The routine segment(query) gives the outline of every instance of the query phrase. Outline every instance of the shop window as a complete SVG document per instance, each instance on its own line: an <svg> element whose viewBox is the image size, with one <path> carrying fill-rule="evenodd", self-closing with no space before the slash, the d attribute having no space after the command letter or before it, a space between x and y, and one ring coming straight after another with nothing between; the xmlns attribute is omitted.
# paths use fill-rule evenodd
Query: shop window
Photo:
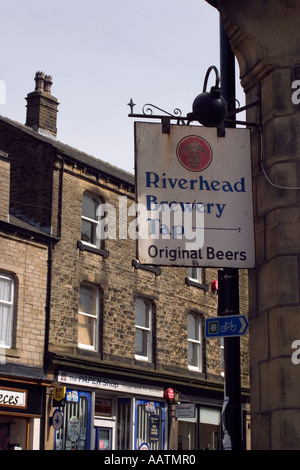
<svg viewBox="0 0 300 470"><path fill-rule="evenodd" d="M30 420L27 418L20 418L11 415L10 417L4 416L0 416L0 450L28 450L28 432Z"/></svg>
<svg viewBox="0 0 300 470"><path fill-rule="evenodd" d="M206 408L200 408L200 450L221 450L221 415L220 411L216 409Z"/></svg>
<svg viewBox="0 0 300 470"><path fill-rule="evenodd" d="M5 348L11 348L13 340L13 331L14 309L14 298L15 284L13 276L0 272L0 347Z"/></svg>
<svg viewBox="0 0 300 470"><path fill-rule="evenodd" d="M135 358L139 360L152 361L152 319L153 309L152 302L148 300L137 298L135 302Z"/></svg>
<svg viewBox="0 0 300 470"><path fill-rule="evenodd" d="M97 248L101 248L101 241L99 237L99 233L98 226L99 221L98 210L101 203L101 199L85 194L84 193L82 201L82 212L81 235L81 241Z"/></svg>
<svg viewBox="0 0 300 470"><path fill-rule="evenodd" d="M130 444L131 426L131 401L128 397L124 399L118 399L117 422L117 450L131 450Z"/></svg>
<svg viewBox="0 0 300 470"><path fill-rule="evenodd" d="M112 415L112 404L111 400L95 397L95 414L96 416L100 416L111 417Z"/></svg>
<svg viewBox="0 0 300 470"><path fill-rule="evenodd" d="M201 316L195 313L189 313L188 316L188 364L189 368L193 370L202 371L202 323Z"/></svg>
<svg viewBox="0 0 300 470"><path fill-rule="evenodd" d="M94 286L86 284L82 284L80 287L79 312L78 317L78 347L93 350L98 350L99 323L100 301L100 289Z"/></svg>
<svg viewBox="0 0 300 470"><path fill-rule="evenodd" d="M219 409L209 408L198 406L196 408L194 417L186 418L178 418L178 450L219 450L222 448L221 435L221 413Z"/></svg>
<svg viewBox="0 0 300 470"><path fill-rule="evenodd" d="M196 434L197 428L196 417L194 420L190 419L191 420L178 420L178 450L195 450L196 448Z"/></svg>

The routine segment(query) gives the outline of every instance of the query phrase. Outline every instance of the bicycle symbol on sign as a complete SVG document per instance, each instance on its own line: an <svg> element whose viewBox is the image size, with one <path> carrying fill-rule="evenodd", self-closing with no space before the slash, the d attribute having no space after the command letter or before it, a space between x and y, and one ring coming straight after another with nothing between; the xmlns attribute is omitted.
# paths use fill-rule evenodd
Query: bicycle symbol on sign
<svg viewBox="0 0 300 470"><path fill-rule="evenodd" d="M231 332L235 332L237 328L237 327L233 322L232 320L228 322L226 321L224 325L222 325L221 330L222 333L226 332L230 330Z"/></svg>

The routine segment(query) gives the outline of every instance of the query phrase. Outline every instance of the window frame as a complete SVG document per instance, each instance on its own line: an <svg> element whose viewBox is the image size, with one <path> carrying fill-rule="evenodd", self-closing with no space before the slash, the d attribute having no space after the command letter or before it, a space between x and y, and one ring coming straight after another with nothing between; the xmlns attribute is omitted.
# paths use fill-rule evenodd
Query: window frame
<svg viewBox="0 0 300 470"><path fill-rule="evenodd" d="M188 314L187 322L188 322L187 326L188 346L188 369L192 371L203 372L203 341L202 337L203 327L203 320L201 314L191 311ZM193 316L195 320L196 327L198 331L198 339L190 338L189 333L189 321L191 316ZM197 365L190 364L190 359L189 355L190 345L197 345Z"/></svg>
<svg viewBox="0 0 300 470"><path fill-rule="evenodd" d="M200 284L204 283L203 282L203 272L202 267L194 266L192 267L188 267L187 277L191 280ZM193 275L193 271L196 270L197 272L196 276Z"/></svg>
<svg viewBox="0 0 300 470"><path fill-rule="evenodd" d="M135 360L141 361L152 362L153 358L153 311L154 308L153 303L150 299L148 299L141 297L136 297L135 300ZM148 324L147 326L137 325L137 316L136 305L138 301L143 302L147 308L147 312ZM137 347L137 339L136 335L137 331L141 331L146 333L146 345L147 355L145 356L136 353Z"/></svg>
<svg viewBox="0 0 300 470"><path fill-rule="evenodd" d="M9 344L0 344L0 348L5 349L13 349L13 343L15 315L15 301L16 283L15 276L11 273L6 272L1 270L0 273L0 283L2 278L10 281L10 300L5 300L0 298L0 307L4 306L9 308L10 325L9 338ZM5 335L7 337L7 331Z"/></svg>
<svg viewBox="0 0 300 470"><path fill-rule="evenodd" d="M220 362L221 374L220 374L223 378L225 375L225 346L224 337L221 337L220 340Z"/></svg>
<svg viewBox="0 0 300 470"><path fill-rule="evenodd" d="M101 292L99 286L91 284L87 282L83 282L80 284L79 293L78 316L78 325L77 344L78 348L85 350L93 351L97 352L99 349L99 336L100 314L101 309L100 304ZM94 328L93 345L84 344L79 342L79 332L80 324L79 320L80 316L86 317L94 319ZM93 297L92 301L95 307L95 312L93 313L88 312L84 312L80 310L80 296L82 288L86 288L90 289L93 293L94 297Z"/></svg>
<svg viewBox="0 0 300 470"><path fill-rule="evenodd" d="M185 281L186 285L191 286L202 289L205 293L209 290L209 286L205 283L205 269L201 267L197 266L191 266L193 267L188 267L187 272L187 276L185 277ZM190 276L190 270L194 270L195 269L199 270L198 271L197 276L193 278L193 274L192 272Z"/></svg>
<svg viewBox="0 0 300 470"><path fill-rule="evenodd" d="M97 234L97 228L99 224L99 219L97 216L97 212L100 205L103 204L103 200L98 196L91 194L87 192L84 192L82 196L82 200L81 223L81 238L80 236L81 243L89 247L95 248L99 249L102 248L103 240L98 237ZM94 237L94 243L92 243L83 239L82 234L82 229L83 221L93 224L95 232ZM95 205L95 218L91 218L83 214L83 206L84 198L87 198L94 201Z"/></svg>

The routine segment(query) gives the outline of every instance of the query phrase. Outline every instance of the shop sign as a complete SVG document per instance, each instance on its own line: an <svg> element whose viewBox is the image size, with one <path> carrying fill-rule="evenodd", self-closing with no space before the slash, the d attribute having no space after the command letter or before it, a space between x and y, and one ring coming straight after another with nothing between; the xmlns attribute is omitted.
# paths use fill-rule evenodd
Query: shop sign
<svg viewBox="0 0 300 470"><path fill-rule="evenodd" d="M176 407L175 414L176 418L195 418L195 404L191 404L188 403L184 404L177 404Z"/></svg>
<svg viewBox="0 0 300 470"><path fill-rule="evenodd" d="M71 402L78 403L79 402L79 398L78 391L76 390L71 390L66 393L66 400L67 402Z"/></svg>
<svg viewBox="0 0 300 470"><path fill-rule="evenodd" d="M135 122L135 155L137 208L139 233L137 239L137 258L142 264L174 266L199 266L249 268L254 267L254 239L250 137L249 129L226 129L226 137L218 137L216 129L199 126L171 125L171 134L162 133L161 125L155 123Z"/></svg>
<svg viewBox="0 0 300 470"><path fill-rule="evenodd" d="M146 443L142 443L139 448L139 450L149 450L149 445Z"/></svg>
<svg viewBox="0 0 300 470"><path fill-rule="evenodd" d="M54 400L59 402L63 400L65 397L66 391L66 387L57 386L53 386L53 398Z"/></svg>
<svg viewBox="0 0 300 470"><path fill-rule="evenodd" d="M3 407L22 408L26 408L27 406L27 390L14 389L10 389L5 387L1 387L0 390L0 407L5 406Z"/></svg>
<svg viewBox="0 0 300 470"><path fill-rule="evenodd" d="M80 423L78 418L76 417L78 416L73 416L69 419L68 423L67 432L68 432L68 436L71 442L75 442L78 440L80 432Z"/></svg>
<svg viewBox="0 0 300 470"><path fill-rule="evenodd" d="M62 410L56 409L53 414L52 420L52 424L55 430L59 430L62 426L63 422L63 415L61 411Z"/></svg>
<svg viewBox="0 0 300 470"><path fill-rule="evenodd" d="M145 410L148 412L154 412L155 414L155 402L148 402L146 403L145 404Z"/></svg>
<svg viewBox="0 0 300 470"><path fill-rule="evenodd" d="M81 386L105 390L143 395L159 397L163 397L163 388L158 387L149 385L137 384L129 382L121 381L117 379L111 379L85 374L81 374L70 372L60 371L58 374L58 380L59 382L75 386ZM68 393L67 395L67 401L68 399Z"/></svg>
<svg viewBox="0 0 300 470"><path fill-rule="evenodd" d="M151 414L149 418L149 435L150 441L154 442L158 442L160 438L159 427L160 429L160 424L159 415Z"/></svg>

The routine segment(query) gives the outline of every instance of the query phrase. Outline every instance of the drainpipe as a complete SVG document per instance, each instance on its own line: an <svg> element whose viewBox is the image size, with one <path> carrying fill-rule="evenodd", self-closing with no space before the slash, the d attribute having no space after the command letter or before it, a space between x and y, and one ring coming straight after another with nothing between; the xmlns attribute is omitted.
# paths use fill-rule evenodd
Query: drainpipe
<svg viewBox="0 0 300 470"><path fill-rule="evenodd" d="M52 278L53 256L54 243L50 242L48 246L47 273L47 289L46 293L45 316L45 330L44 351L43 368L45 376L47 376L48 361L49 353L49 333L50 325L51 309L52 287ZM62 161L59 178L58 210L58 218L57 237L55 243L59 241L61 237L62 217L62 206L63 184L64 158L62 158ZM46 422L43 422L41 433L40 443L41 449L44 449L45 443L45 433L46 431L45 426ZM47 403L46 398L46 394L44 394L43 406L44 414L45 419L47 414L46 409Z"/></svg>
<svg viewBox="0 0 300 470"><path fill-rule="evenodd" d="M45 311L46 315L45 322L45 333L44 356L44 372L46 376L47 374L48 353L49 341L50 315L51 311L52 284L52 274L53 258L53 254L54 244L50 243L48 247L47 273L47 287L46 300ZM56 242L60 242L59 241L61 237L62 217L62 205L63 185L64 159L62 156L62 161L59 178L59 183L58 206L58 220L57 235Z"/></svg>

